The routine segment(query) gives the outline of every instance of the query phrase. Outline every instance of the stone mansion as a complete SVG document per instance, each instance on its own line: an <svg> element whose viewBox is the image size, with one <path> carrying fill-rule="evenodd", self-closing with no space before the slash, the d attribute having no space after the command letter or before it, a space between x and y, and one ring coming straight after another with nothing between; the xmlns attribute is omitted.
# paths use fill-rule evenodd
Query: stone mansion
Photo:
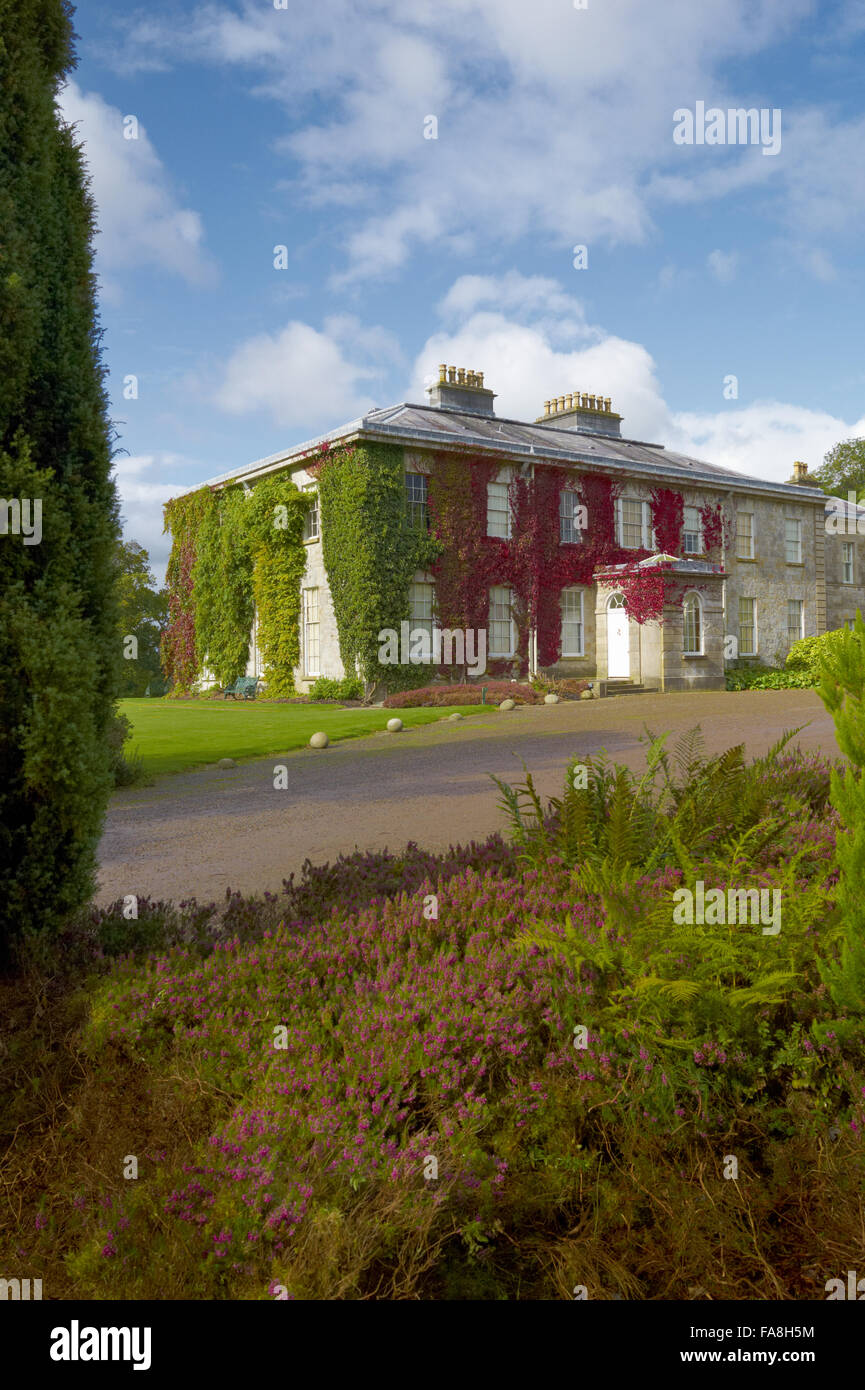
<svg viewBox="0 0 865 1390"><path fill-rule="evenodd" d="M601 563L557 592L557 660L540 660L536 631L528 633L528 669L592 680L596 697L630 685L659 690L723 689L725 665L732 660L778 663L797 639L852 623L858 607L865 609L865 509L825 497L799 462L789 482L772 482L669 451L663 445L625 438L609 398L575 392L543 402L543 414L530 423L498 417L482 374L442 365L425 404L402 403L373 411L324 435L209 481L212 490L238 483L250 487L267 474L286 473L311 496L304 535L306 564L301 583L299 668L294 672L297 690L307 690L317 677L346 675L323 553L316 473L309 460L322 445L385 444L402 449L406 511L413 524L429 527L429 483L442 456L485 462L486 536L510 543L516 522L511 485L546 468L567 479L559 495L557 545L563 556L586 544L592 523L579 501L581 481L594 475L611 481L610 528L615 540L614 563ZM645 571L660 570L679 587L676 603L664 604L663 621L633 622L620 587L630 551ZM507 582L489 585L486 657L499 668L516 656L515 593ZM438 617L435 573L420 569L412 575L408 597L410 630L431 633ZM677 494L678 549L659 556L654 497ZM721 537L706 538L706 518L713 507L728 518ZM247 675L264 675L254 626Z"/></svg>

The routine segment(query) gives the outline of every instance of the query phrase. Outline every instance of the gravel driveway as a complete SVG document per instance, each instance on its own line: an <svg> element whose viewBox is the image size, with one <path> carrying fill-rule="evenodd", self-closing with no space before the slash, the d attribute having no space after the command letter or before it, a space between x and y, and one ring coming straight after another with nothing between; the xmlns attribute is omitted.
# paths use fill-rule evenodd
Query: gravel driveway
<svg viewBox="0 0 865 1390"><path fill-rule="evenodd" d="M786 690L662 695L641 694L493 712L460 722L437 723L394 735L384 733L337 744L322 752L307 749L245 763L227 772L213 767L161 778L152 786L122 789L112 798L100 847L99 904L130 893L157 898L218 900L228 887L250 894L278 890L290 871L297 873L306 857L321 864L355 848L400 850L410 839L433 851L504 828L490 774L512 781L521 780L523 759L543 794L559 794L568 758L606 748L616 760L638 768L645 757L639 739L643 730L683 732L700 723L710 753L744 740L749 754L765 751L784 731L807 723L797 740L802 747L837 756L832 721L813 691ZM273 789L275 765L288 767L287 789Z"/></svg>

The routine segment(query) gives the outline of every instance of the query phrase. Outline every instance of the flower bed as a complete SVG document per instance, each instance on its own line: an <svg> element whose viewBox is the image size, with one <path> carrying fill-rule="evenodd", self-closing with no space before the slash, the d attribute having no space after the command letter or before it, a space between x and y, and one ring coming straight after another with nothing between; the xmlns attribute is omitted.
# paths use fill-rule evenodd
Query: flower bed
<svg viewBox="0 0 865 1390"><path fill-rule="evenodd" d="M390 695L383 702L385 708L434 707L461 705L480 705L482 701L482 689L486 689L486 704L494 705L509 697L519 704L533 704L542 703L543 697L529 685L515 682L494 680L486 683L455 685L433 685Z"/></svg>

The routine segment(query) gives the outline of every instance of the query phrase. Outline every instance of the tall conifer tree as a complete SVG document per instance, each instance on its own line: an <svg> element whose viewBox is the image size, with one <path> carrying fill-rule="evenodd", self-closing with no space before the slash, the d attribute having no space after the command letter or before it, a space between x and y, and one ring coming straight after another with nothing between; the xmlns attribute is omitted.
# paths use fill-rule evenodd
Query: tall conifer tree
<svg viewBox="0 0 865 1390"><path fill-rule="evenodd" d="M95 854L111 783L106 735L113 713L119 662L113 575L118 522L92 260L94 210L76 132L64 126L57 107L57 94L74 61L71 5L64 0L0 0L0 954L23 929L50 927L89 898L93 884Z"/></svg>

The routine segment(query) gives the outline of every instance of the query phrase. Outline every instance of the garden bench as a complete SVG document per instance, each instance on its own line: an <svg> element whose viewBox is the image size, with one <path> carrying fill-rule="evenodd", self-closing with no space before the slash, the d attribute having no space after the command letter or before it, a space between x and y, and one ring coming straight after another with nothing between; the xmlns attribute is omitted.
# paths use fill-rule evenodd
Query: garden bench
<svg viewBox="0 0 865 1390"><path fill-rule="evenodd" d="M255 699L257 687L257 677L238 677L234 682L222 691L223 697Z"/></svg>

